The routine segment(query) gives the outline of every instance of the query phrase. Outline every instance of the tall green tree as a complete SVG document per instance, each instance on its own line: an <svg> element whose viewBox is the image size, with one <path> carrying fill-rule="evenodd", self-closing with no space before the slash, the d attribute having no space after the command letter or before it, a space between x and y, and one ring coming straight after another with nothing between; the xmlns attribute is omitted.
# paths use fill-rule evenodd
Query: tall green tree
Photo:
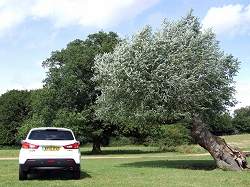
<svg viewBox="0 0 250 187"><path fill-rule="evenodd" d="M247 107L243 107L239 109L234 110L233 119L233 125L237 132L242 133L250 133L250 106L245 106Z"/></svg>
<svg viewBox="0 0 250 187"><path fill-rule="evenodd" d="M0 100L0 145L14 145L18 140L16 139L16 135L18 131L18 128L21 127L23 122L30 117L31 107L30 91L24 90L11 90L1 95Z"/></svg>
<svg viewBox="0 0 250 187"><path fill-rule="evenodd" d="M205 124L206 119L213 117L218 113L223 113L227 106L234 106L236 102L234 98L235 89L233 85L234 81L233 78L236 74L239 68L239 61L230 54L227 55L220 49L215 35L210 29L203 31L197 17L193 16L191 11L179 20L171 22L164 20L161 28L154 30L148 25L132 36L132 38L127 38L116 47L112 53L107 53L97 56L95 62L96 75L94 79L99 84L98 88L102 93L98 98L98 109L95 111L100 119L118 122L127 123L131 121L141 124L166 123L173 123L183 118L190 119L191 135L202 147L209 151L219 167L223 169L228 168L234 170L241 169L247 165L246 158L238 151L232 148L222 139L210 133Z"/></svg>
<svg viewBox="0 0 250 187"><path fill-rule="evenodd" d="M43 67L48 69L47 75L44 81L45 85L44 86L47 90L45 94L51 98L48 100L44 100L45 105L42 105L43 109L45 110L43 114L46 114L46 108L53 111L47 113L47 117L43 117L49 119L48 124L53 125L62 125L63 122L59 120L61 116L64 120L67 115L74 116L72 119L79 119L79 115L82 115L81 119L85 118L88 123L71 122L72 126L76 125L84 132L89 136L92 136L93 140L93 148L92 152L100 152L100 138L105 131L105 126L102 122L97 120L94 114L94 105L98 94L100 94L98 90L95 90L96 83L92 80L93 72L94 59L97 54L100 54L112 52L114 48L120 39L116 33L112 32L107 33L100 31L101 32L89 35L86 40L75 40L67 45L67 48L57 51L52 52L51 57L43 62ZM83 130L80 126L84 127ZM54 101L52 102L46 102L48 101Z"/></svg>

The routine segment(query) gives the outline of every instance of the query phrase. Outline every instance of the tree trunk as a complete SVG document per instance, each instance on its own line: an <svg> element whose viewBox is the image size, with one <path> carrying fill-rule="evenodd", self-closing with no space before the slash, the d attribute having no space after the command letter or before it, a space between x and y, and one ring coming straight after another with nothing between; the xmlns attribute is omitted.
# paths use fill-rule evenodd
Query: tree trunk
<svg viewBox="0 0 250 187"><path fill-rule="evenodd" d="M98 136L94 136L93 139L93 147L91 153L92 154L98 154L102 153L100 146L100 137Z"/></svg>
<svg viewBox="0 0 250 187"><path fill-rule="evenodd" d="M195 116L193 118L193 124L191 132L191 136L195 139L198 144L209 152L215 161L218 167L222 169L223 170L234 170L232 171L242 170L245 168L249 168L249 166L246 159L246 155L238 148L233 148L228 145L225 141L225 140L219 137L212 134L206 127L206 126L199 117Z"/></svg>

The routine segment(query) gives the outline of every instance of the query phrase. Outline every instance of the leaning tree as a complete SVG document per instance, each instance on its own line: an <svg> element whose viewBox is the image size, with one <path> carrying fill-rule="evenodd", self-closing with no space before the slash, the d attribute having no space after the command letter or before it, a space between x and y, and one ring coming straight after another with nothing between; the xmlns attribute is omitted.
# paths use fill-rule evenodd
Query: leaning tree
<svg viewBox="0 0 250 187"><path fill-rule="evenodd" d="M192 10L179 20L171 22L164 20L161 28L153 30L150 26L146 26L139 31L130 38L128 37L118 44L112 53L106 53L95 57L95 69L96 73L94 78L97 82L102 93L97 100L98 108L96 111L99 118L105 120L127 123L132 122L140 124L173 123L184 118L190 120L191 135L197 142L197 143L208 151L221 169L241 170L247 167L246 157L242 151L236 148L229 146L224 140L212 134L207 128L205 123L217 114L225 112L228 107L234 106L237 102L234 97L235 90L233 77L237 74L240 64L237 59L230 55L225 54L219 47L215 34L210 29L203 30L198 18L192 15Z"/></svg>

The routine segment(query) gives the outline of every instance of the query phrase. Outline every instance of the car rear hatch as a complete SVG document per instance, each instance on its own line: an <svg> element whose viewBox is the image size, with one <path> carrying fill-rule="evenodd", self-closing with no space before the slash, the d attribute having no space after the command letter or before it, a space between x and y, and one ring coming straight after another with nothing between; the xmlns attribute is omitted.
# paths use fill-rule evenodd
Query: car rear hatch
<svg viewBox="0 0 250 187"><path fill-rule="evenodd" d="M59 158L71 156L74 150L79 149L79 146L75 139L73 134L71 131L63 129L51 128L39 128L33 130L29 133L28 137L25 143L28 145L22 145L23 148L27 148L29 151L29 155L43 158L52 157L59 157Z"/></svg>
<svg viewBox="0 0 250 187"><path fill-rule="evenodd" d="M73 140L70 141L66 140L52 140L54 141L48 140L31 140L33 141L29 141L29 143L39 147L36 149L30 149L29 151L29 155L33 156L46 157L60 157L58 158L64 157L68 157L72 155L74 148L74 144L77 142Z"/></svg>

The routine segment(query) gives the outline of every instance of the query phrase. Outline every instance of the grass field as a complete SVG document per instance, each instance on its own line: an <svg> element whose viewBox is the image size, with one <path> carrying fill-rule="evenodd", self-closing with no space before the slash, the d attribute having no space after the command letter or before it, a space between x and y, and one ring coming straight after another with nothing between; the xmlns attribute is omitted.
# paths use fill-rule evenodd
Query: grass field
<svg viewBox="0 0 250 187"><path fill-rule="evenodd" d="M35 173L29 176L29 181L18 181L18 162L17 158L19 150L0 150L0 176L0 186L11 186L9 187L33 186L39 187L60 186L115 187L131 187L129 186L139 187L210 187L214 186L219 187L245 187L250 186L250 171L246 170L241 172L223 171L217 169L213 159L208 155L200 155L181 153L160 153L157 148L145 147L118 147L113 148L103 148L104 154L99 156L93 155L87 155L91 148L81 148L83 155L81 169L81 176L80 180L71 180L71 176L66 172L55 172ZM250 135L238 135L236 136L224 137L228 143L238 147L250 150ZM7 157L13 160L2 160ZM193 146L189 150L193 150Z"/></svg>

